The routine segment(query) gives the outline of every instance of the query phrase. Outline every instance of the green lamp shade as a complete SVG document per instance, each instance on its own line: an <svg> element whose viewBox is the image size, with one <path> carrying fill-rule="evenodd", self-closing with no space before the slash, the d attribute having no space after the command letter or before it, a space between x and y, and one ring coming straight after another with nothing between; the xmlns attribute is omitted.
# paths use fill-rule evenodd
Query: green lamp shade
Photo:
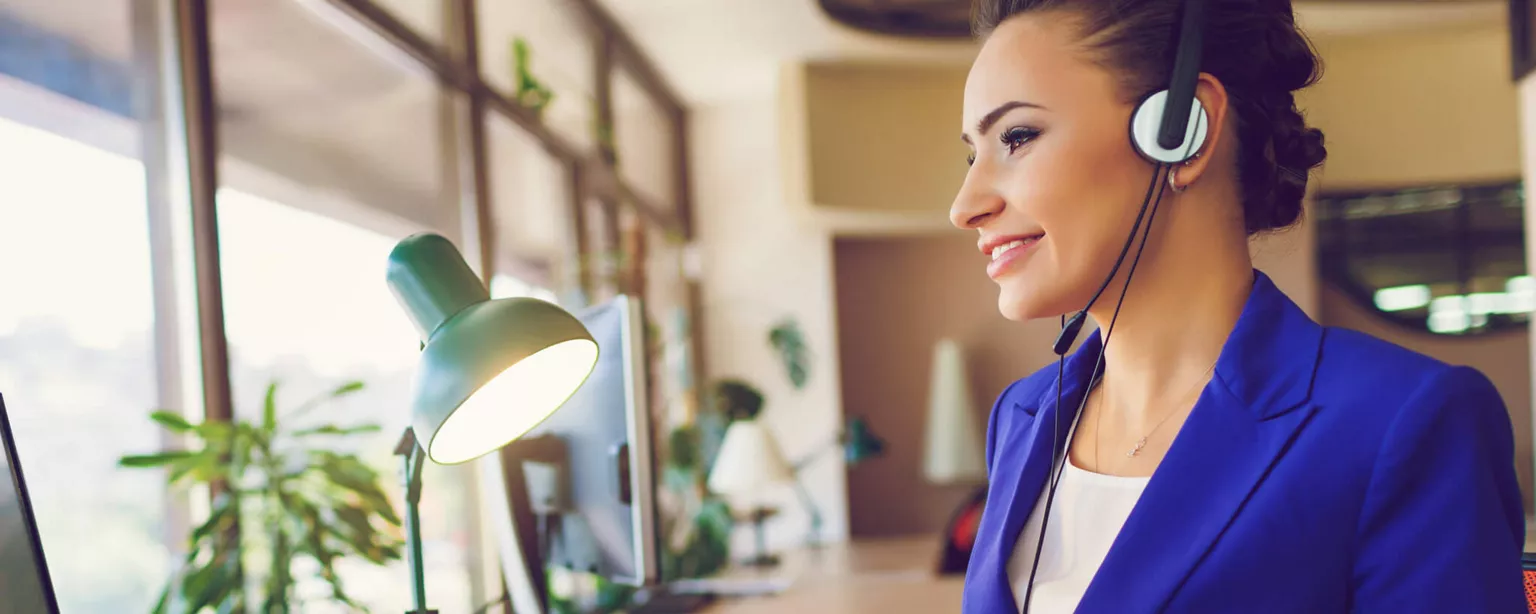
<svg viewBox="0 0 1536 614"><path fill-rule="evenodd" d="M424 341L412 404L412 428L430 459L439 464L463 463L489 453L524 435L558 409L584 383L596 364L599 349L588 331L574 316L554 304L531 298L492 299L454 246L439 234L416 234L400 242L389 256L388 285L415 324Z"/></svg>
<svg viewBox="0 0 1536 614"><path fill-rule="evenodd" d="M878 438L872 431L865 420L859 417L854 417L849 420L843 443L845 462L850 465L855 465L863 461L883 455L885 442Z"/></svg>

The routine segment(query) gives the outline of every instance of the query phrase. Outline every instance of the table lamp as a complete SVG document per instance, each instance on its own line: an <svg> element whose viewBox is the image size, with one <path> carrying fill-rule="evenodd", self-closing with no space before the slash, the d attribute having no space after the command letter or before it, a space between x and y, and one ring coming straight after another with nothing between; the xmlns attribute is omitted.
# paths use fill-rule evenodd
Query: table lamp
<svg viewBox="0 0 1536 614"><path fill-rule="evenodd" d="M387 281L391 290L416 327L423 341L411 408L412 418L394 452L403 458L406 501L407 556L412 575L413 614L436 614L426 607L419 512L423 460L446 465L467 462L498 449L530 431L562 405L584 382L596 364L599 347L579 320L556 305L532 298L493 299L452 243L438 234L422 233L401 240L389 255Z"/></svg>
<svg viewBox="0 0 1536 614"><path fill-rule="evenodd" d="M984 481L986 477L984 449L973 409L973 401L961 350L957 342L951 339L941 339L934 348L925 437L923 472L929 482L939 484L972 483Z"/></svg>
<svg viewBox="0 0 1536 614"><path fill-rule="evenodd" d="M707 486L712 492L736 499L752 499L772 486L791 482L793 477L791 468L770 432L758 419L739 419L731 423L727 430L707 479ZM764 523L772 512L753 501L751 516L756 535L757 556L742 562L749 566L773 566L778 560L767 553Z"/></svg>

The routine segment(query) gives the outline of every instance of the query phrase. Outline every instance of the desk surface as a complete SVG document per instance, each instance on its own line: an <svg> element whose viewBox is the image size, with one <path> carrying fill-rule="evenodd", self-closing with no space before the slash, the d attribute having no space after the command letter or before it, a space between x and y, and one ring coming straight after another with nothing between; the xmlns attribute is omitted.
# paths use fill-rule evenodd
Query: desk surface
<svg viewBox="0 0 1536 614"><path fill-rule="evenodd" d="M917 538L866 540L783 554L783 563L777 568L763 572L736 570L724 575L729 578L789 578L793 584L783 593L771 596L723 600L705 610L705 614L755 614L759 613L828 614L886 614L892 612L959 612L963 582L962 576L939 576L934 572L941 544L937 535Z"/></svg>

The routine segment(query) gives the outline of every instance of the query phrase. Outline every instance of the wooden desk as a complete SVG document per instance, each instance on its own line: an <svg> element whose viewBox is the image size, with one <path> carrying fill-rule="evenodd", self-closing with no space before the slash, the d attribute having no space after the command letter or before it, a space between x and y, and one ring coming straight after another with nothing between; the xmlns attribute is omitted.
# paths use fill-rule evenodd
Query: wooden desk
<svg viewBox="0 0 1536 614"><path fill-rule="evenodd" d="M784 553L782 564L776 569L760 572L737 570L724 575L728 578L789 578L794 583L783 593L771 596L722 600L705 610L705 614L885 614L896 612L946 613L960 611L963 579L960 575L941 577L934 573L940 549L939 535L910 538L865 540L813 550Z"/></svg>

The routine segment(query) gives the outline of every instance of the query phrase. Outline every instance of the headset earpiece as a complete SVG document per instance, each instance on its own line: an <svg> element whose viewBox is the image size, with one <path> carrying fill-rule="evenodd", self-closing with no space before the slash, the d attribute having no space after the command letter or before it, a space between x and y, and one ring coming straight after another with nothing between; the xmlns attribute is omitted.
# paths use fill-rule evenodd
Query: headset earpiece
<svg viewBox="0 0 1536 614"><path fill-rule="evenodd" d="M1165 148L1159 142L1159 134L1169 94L1168 90L1160 90L1146 97L1138 106L1132 117L1130 132L1133 145L1142 156L1155 163L1176 164L1192 158L1204 144L1207 134L1207 116L1199 100L1195 98L1191 100L1190 115L1184 135L1183 142L1172 148Z"/></svg>

